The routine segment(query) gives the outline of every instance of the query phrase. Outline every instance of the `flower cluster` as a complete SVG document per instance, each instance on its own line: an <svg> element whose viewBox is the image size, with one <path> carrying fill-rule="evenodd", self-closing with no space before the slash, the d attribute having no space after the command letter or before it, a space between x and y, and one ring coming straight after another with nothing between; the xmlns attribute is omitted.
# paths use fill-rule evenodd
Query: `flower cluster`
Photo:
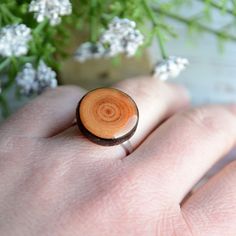
<svg viewBox="0 0 236 236"><path fill-rule="evenodd" d="M178 57L174 56L170 56L170 57L160 62L158 62L154 69L154 73L153 71L154 77L155 77L161 80L166 80L170 77L173 78L178 76L186 67L189 63L189 61L185 58Z"/></svg>
<svg viewBox="0 0 236 236"><path fill-rule="evenodd" d="M16 82L20 90L21 94L28 96L32 95L33 94L39 94L43 92L46 88L54 88L57 86L56 73L41 60L37 69L34 69L33 65L30 63L26 63L23 68L21 72L19 72L16 78Z"/></svg>
<svg viewBox="0 0 236 236"><path fill-rule="evenodd" d="M105 54L106 50L101 43L94 44L90 42L85 42L87 43L83 43L77 50L75 54L75 57L78 61L83 62L84 62L90 59L97 59L102 58Z"/></svg>
<svg viewBox="0 0 236 236"><path fill-rule="evenodd" d="M26 26L27 25L21 24L15 24L13 25L8 25L4 27L0 30L0 55L6 57L17 56L15 57L21 56L27 54L28 50L28 43L31 39L32 38L31 33L31 29Z"/></svg>
<svg viewBox="0 0 236 236"><path fill-rule="evenodd" d="M60 23L61 21L61 16L67 15L71 14L72 10L72 6L69 0L32 0L29 6L29 10L30 12L34 12L34 15L37 21L40 22L41 22L46 19L49 19L51 25L56 25Z"/></svg>
<svg viewBox="0 0 236 236"><path fill-rule="evenodd" d="M123 52L128 57L134 56L138 48L142 45L144 41L144 37L138 29L136 29L136 23L128 19L122 19L115 17L110 23L107 30L103 32L101 36L99 41L95 44L91 43L92 42L87 42L81 45L76 52L75 57L78 61L83 62L89 59L95 59L105 57L113 57Z"/></svg>
<svg viewBox="0 0 236 236"><path fill-rule="evenodd" d="M117 17L115 17L109 25L108 29L103 33L100 40L102 44L108 45L108 49L109 49L107 53L109 57L112 57L118 54L123 53L130 57L134 55L137 51L138 47L142 45L144 41L144 38L140 31L136 29L136 24L135 22L128 19L121 19Z"/></svg>

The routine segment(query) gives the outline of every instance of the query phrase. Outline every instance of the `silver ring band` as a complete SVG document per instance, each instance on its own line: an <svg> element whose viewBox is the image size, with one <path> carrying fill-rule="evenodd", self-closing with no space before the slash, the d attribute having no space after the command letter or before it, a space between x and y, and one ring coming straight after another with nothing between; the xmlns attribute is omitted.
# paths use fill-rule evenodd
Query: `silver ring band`
<svg viewBox="0 0 236 236"><path fill-rule="evenodd" d="M132 153L134 149L133 148L130 141L128 140L124 142L125 143L119 144L122 146L126 153L126 155L128 155Z"/></svg>

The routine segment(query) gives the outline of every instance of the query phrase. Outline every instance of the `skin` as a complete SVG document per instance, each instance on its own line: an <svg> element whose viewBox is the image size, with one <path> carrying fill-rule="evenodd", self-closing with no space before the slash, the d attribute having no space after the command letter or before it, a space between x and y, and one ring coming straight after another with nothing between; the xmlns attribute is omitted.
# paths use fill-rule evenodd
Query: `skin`
<svg viewBox="0 0 236 236"><path fill-rule="evenodd" d="M136 102L140 111L140 122L136 133L130 140L135 150L127 156L122 146L104 147L95 144L86 139L72 123L75 117L76 104L86 91L78 87L60 87L52 91L48 91L25 106L3 124L0 129L0 236L73 236L77 235L96 236L124 235L129 236L167 236L171 235L182 236L209 236L236 235L236 161L225 167L203 185L188 194L202 177L215 163L236 145L236 105L218 105L195 108L188 108L188 96L184 89L149 78L139 78L124 81L113 86L128 93Z"/></svg>

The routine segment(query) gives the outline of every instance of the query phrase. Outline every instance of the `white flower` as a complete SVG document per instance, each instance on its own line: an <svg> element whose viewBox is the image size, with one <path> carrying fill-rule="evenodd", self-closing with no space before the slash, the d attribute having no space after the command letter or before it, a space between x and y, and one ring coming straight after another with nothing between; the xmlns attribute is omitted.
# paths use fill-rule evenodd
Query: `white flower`
<svg viewBox="0 0 236 236"><path fill-rule="evenodd" d="M142 45L144 41L144 37L139 30L136 29L136 23L128 19L122 19L115 17L109 25L107 30L101 35L100 40L96 43L87 42L82 44L77 50L75 54L75 57L78 61L83 62L90 59L96 59L104 57L109 57L107 58L113 57L121 53L125 53L129 57L134 56L138 48Z"/></svg>
<svg viewBox="0 0 236 236"><path fill-rule="evenodd" d="M105 45L107 46L107 50L106 55L108 57L112 57L118 55L116 54L124 53L129 57L133 56L136 52L138 48L142 45L144 41L144 37L138 29L136 29L136 24L135 22L128 19L121 19L117 17L115 17L109 25L108 29L101 35L100 42Z"/></svg>
<svg viewBox="0 0 236 236"><path fill-rule="evenodd" d="M172 78L177 77L180 73L180 72L184 70L189 63L189 61L185 58L178 57L174 56L171 56L166 59L160 62L158 62L154 69L154 73L153 71L154 77L155 77L161 80L166 80L170 77Z"/></svg>
<svg viewBox="0 0 236 236"><path fill-rule="evenodd" d="M71 14L72 10L72 6L70 1L68 0L32 0L29 6L29 10L30 12L34 12L34 17L36 18L37 22L41 22L45 19L49 19L51 25L56 25L60 23L61 21L61 16L67 15Z"/></svg>
<svg viewBox="0 0 236 236"><path fill-rule="evenodd" d="M35 91L39 90L38 89L38 84L35 79L36 77L36 71L33 67L32 64L28 63L22 68L24 69L20 72L18 74L16 78L16 82L20 89L20 91L22 94L29 95Z"/></svg>
<svg viewBox="0 0 236 236"><path fill-rule="evenodd" d="M87 60L92 59L96 59L100 58L104 56L106 50L105 49L101 43L94 44L90 42L86 42L82 44L81 44L79 48L77 50L75 54L75 59L76 59L80 62L85 62Z"/></svg>
<svg viewBox="0 0 236 236"><path fill-rule="evenodd" d="M54 88L57 87L56 72L54 71L44 63L45 62L41 60L38 67L37 72L37 78L36 78L39 84L40 88L41 91L40 92L42 91L48 87L50 88Z"/></svg>
<svg viewBox="0 0 236 236"><path fill-rule="evenodd" d="M143 44L144 38L142 34L141 34L139 30L133 30L135 31L131 32L127 35L125 48L125 52L128 57L130 57L134 55L135 55L136 52L139 46Z"/></svg>
<svg viewBox="0 0 236 236"><path fill-rule="evenodd" d="M27 25L21 24L13 24L15 25L10 25L6 26L0 30L0 55L5 57L18 56L26 55L28 51L28 43L31 39L32 38L31 33L31 29L26 26Z"/></svg>
<svg viewBox="0 0 236 236"><path fill-rule="evenodd" d="M46 88L54 88L57 86L56 73L41 60L37 69L34 69L33 65L30 63L26 63L23 68L22 71L17 74L16 81L17 84L20 89L21 94L23 94L27 96L29 96L36 93L39 94L43 92Z"/></svg>

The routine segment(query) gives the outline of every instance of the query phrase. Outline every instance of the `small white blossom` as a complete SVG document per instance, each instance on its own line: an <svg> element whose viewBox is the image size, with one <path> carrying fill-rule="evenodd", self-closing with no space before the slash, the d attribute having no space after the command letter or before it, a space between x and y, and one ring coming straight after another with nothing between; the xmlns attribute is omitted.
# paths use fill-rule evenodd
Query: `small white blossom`
<svg viewBox="0 0 236 236"><path fill-rule="evenodd" d="M101 35L100 42L105 45L106 45L107 49L106 54L107 57L112 57L118 55L116 54L124 53L129 57L134 56L138 48L142 45L144 41L144 37L138 29L136 29L136 24L135 22L128 19L121 19L117 17L115 17L109 25L107 30Z"/></svg>
<svg viewBox="0 0 236 236"><path fill-rule="evenodd" d="M154 77L155 77L161 80L166 80L170 77L173 78L178 76L186 67L189 63L189 61L185 58L178 57L174 56L170 56L170 57L160 62L158 62L154 69L154 73L153 71Z"/></svg>
<svg viewBox="0 0 236 236"><path fill-rule="evenodd" d="M36 71L33 67L32 64L28 63L26 63L21 72L19 72L16 78L16 82L20 89L20 91L22 94L29 95L38 89L38 84L36 80L35 81L36 75Z"/></svg>
<svg viewBox="0 0 236 236"><path fill-rule="evenodd" d="M20 89L21 94L23 94L27 96L29 96L36 93L39 94L43 92L46 88L54 88L57 86L56 73L41 60L37 69L34 69L33 65L30 63L26 63L23 68L22 71L17 74L16 81L17 84Z"/></svg>
<svg viewBox="0 0 236 236"><path fill-rule="evenodd" d="M121 53L125 54L129 57L134 56L138 48L142 45L144 41L144 37L138 29L136 29L136 23L128 19L122 19L115 17L110 23L107 30L102 34L98 42L94 44L90 42L83 43L77 50L75 54L75 57L78 61L83 62L90 59L96 59L104 57L109 57L107 58L113 57Z"/></svg>
<svg viewBox="0 0 236 236"><path fill-rule="evenodd" d="M75 59L79 61L80 62L85 62L86 60L93 59L98 59L103 57L106 51L102 44L99 43L95 44L94 44L90 42L86 42L82 44L81 44L79 48L77 50L75 54Z"/></svg>
<svg viewBox="0 0 236 236"><path fill-rule="evenodd" d="M40 92L47 88L47 87L52 88L53 88L57 87L56 72L54 71L44 63L45 62L41 60L38 67L37 72L37 80L39 84L40 90L41 90Z"/></svg>
<svg viewBox="0 0 236 236"><path fill-rule="evenodd" d="M67 15L71 14L72 10L72 6L70 1L68 0L32 0L29 6L29 10L30 12L34 12L34 17L36 18L37 22L41 22L46 19L49 19L51 25L56 25L60 23L61 21L61 16Z"/></svg>
<svg viewBox="0 0 236 236"><path fill-rule="evenodd" d="M0 31L0 55L5 57L18 56L26 55L28 51L28 43L31 39L32 38L31 33L31 29L26 26L27 25L21 24L13 24L15 25L10 25L3 27Z"/></svg>

